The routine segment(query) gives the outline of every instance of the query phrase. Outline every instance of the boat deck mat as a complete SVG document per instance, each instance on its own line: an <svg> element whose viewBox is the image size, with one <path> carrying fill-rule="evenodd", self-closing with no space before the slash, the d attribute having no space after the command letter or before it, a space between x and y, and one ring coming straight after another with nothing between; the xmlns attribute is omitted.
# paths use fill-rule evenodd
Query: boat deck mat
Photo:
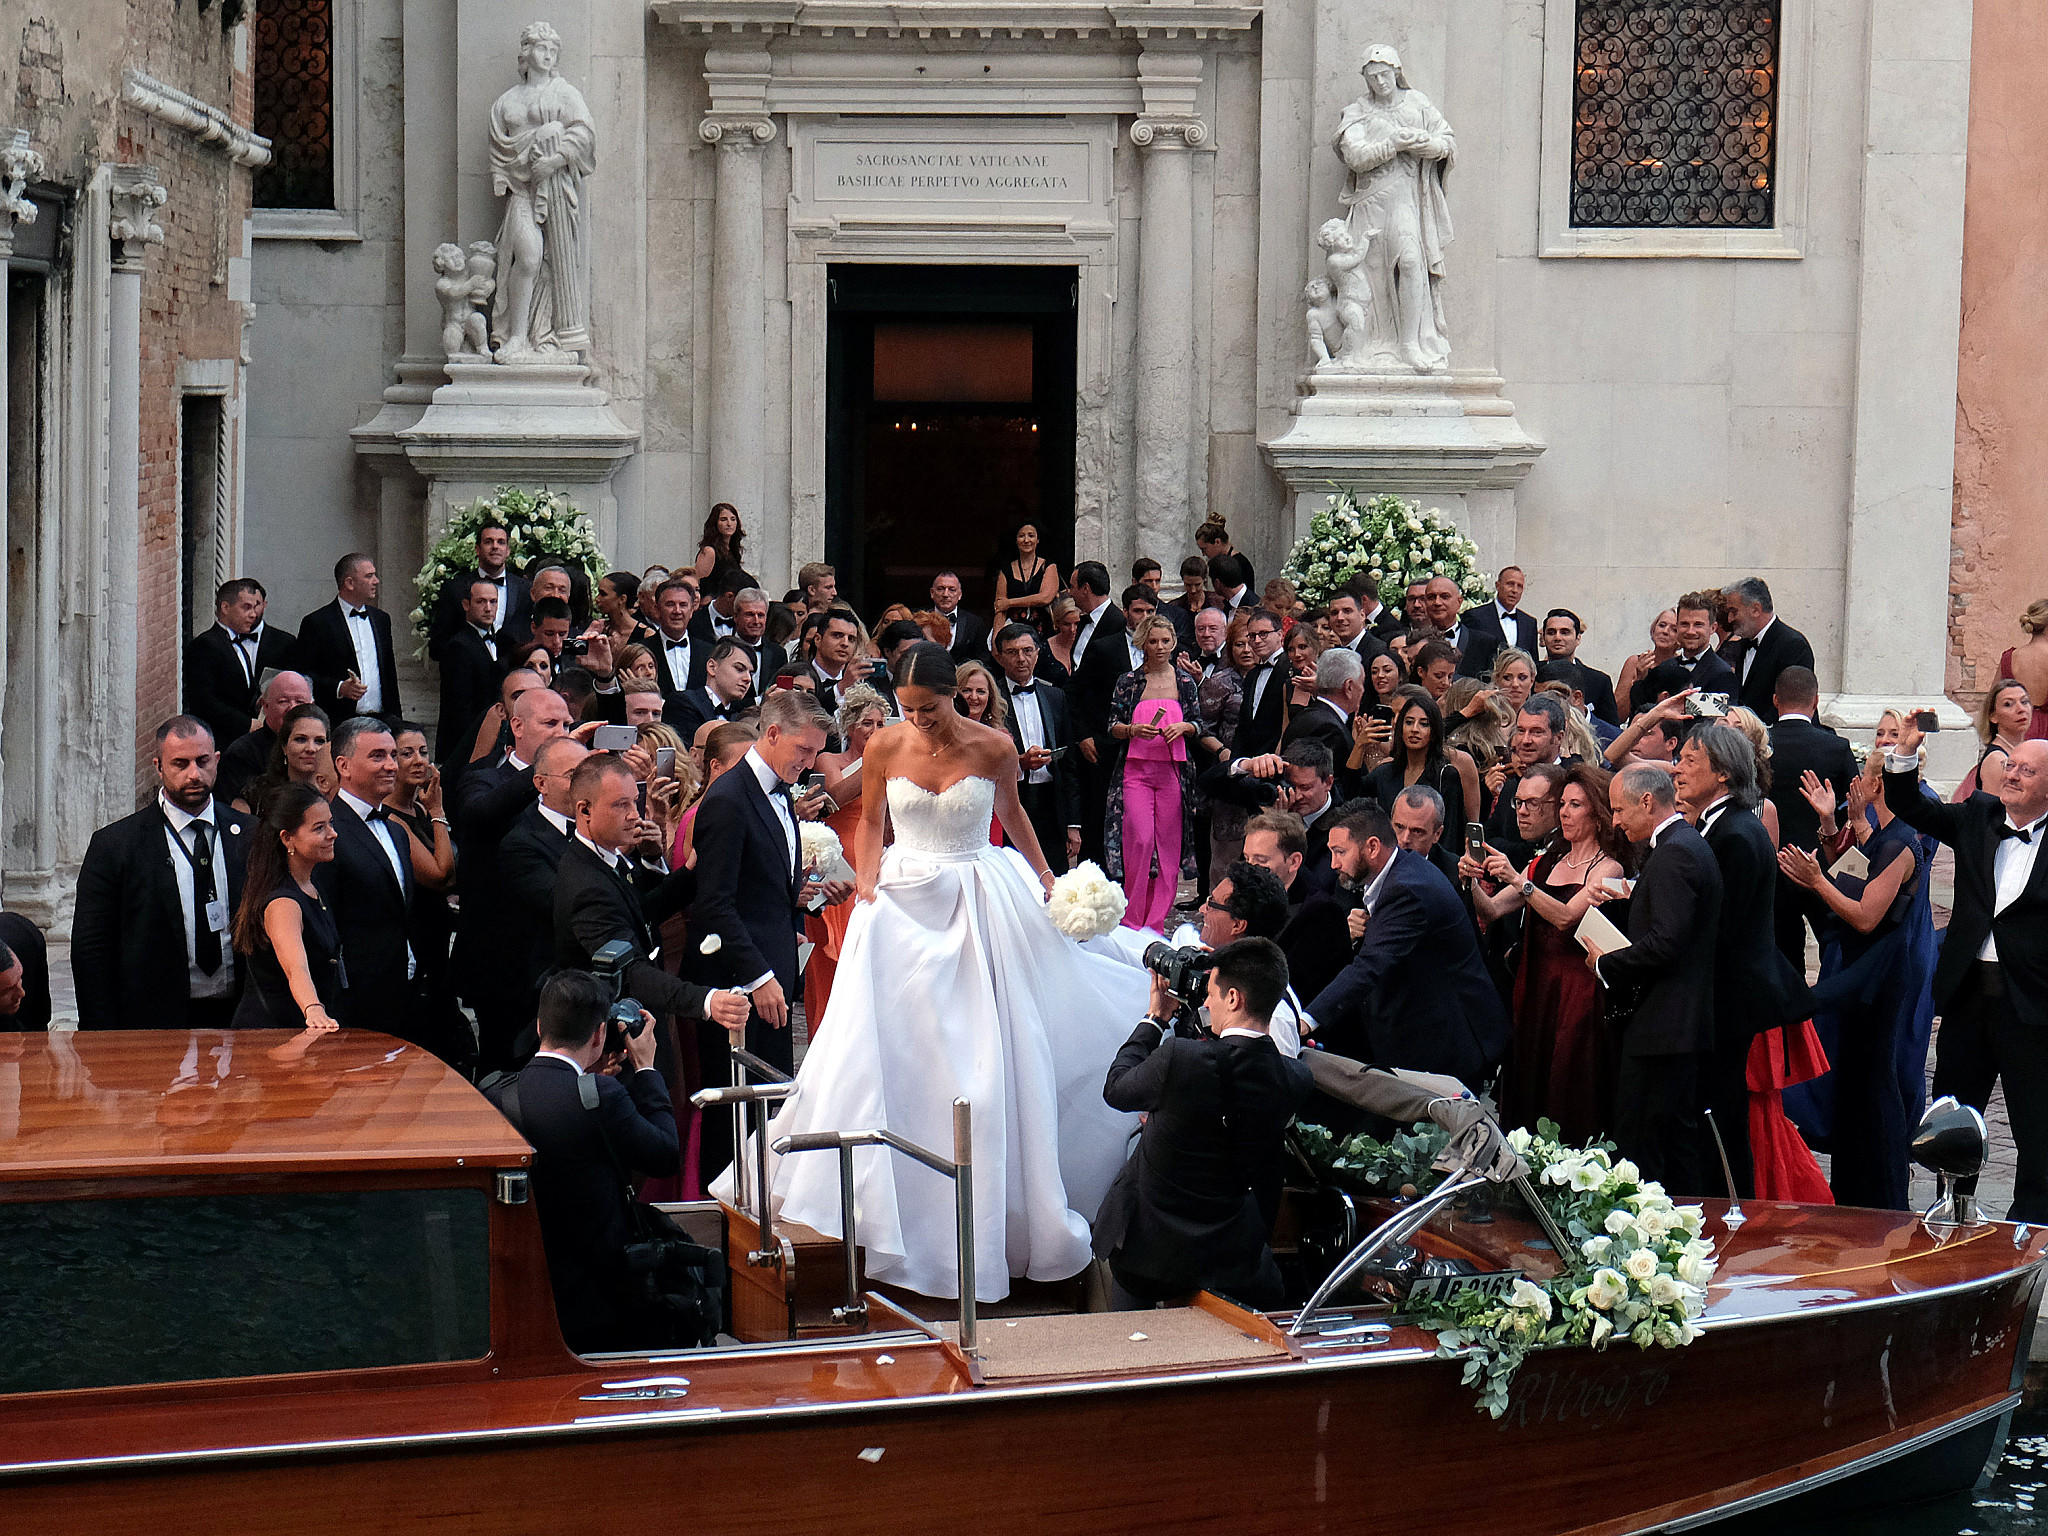
<svg viewBox="0 0 2048 1536"><path fill-rule="evenodd" d="M983 1379L991 1382L1175 1369L1286 1357L1284 1348L1246 1335L1224 1319L1195 1308L983 1320L979 1333ZM957 1337L957 1323L943 1329L949 1337Z"/></svg>

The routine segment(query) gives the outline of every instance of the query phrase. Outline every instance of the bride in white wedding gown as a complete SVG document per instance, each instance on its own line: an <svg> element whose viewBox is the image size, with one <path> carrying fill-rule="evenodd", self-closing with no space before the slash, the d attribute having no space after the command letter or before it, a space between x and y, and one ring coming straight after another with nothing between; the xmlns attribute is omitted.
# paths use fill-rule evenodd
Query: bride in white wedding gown
<svg viewBox="0 0 2048 1536"><path fill-rule="evenodd" d="M1018 758L1008 734L961 718L952 705L954 661L944 648L924 642L898 661L897 697L906 722L880 731L865 749L863 780L887 791L866 796L856 849L857 901L831 991L830 1012L768 1134L885 1128L946 1156L952 1151L952 1101L972 1104L977 1300L1000 1301L1014 1276L1057 1281L1079 1272L1090 1260L1090 1222L1124 1157L1137 1117L1110 1110L1102 1098L1107 1067L1149 1001L1146 972L1084 951L1054 928L1042 901L1051 876L1017 794ZM937 1298L958 1295L952 1181L884 1147L855 1151L856 1219L869 1277ZM838 1158L818 1151L774 1159L770 1175L779 1217L839 1235ZM1015 848L990 846L991 814L998 814ZM885 804L896 839L883 853Z"/></svg>

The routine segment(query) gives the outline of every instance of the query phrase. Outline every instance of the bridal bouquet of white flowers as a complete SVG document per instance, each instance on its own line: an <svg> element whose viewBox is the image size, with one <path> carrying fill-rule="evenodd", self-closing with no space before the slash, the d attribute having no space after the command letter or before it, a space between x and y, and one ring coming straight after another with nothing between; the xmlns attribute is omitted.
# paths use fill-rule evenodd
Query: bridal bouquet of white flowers
<svg viewBox="0 0 2048 1536"><path fill-rule="evenodd" d="M804 821L799 823L800 852L806 869L826 879L850 878L850 874L840 874L845 865L843 844L834 829L822 822Z"/></svg>
<svg viewBox="0 0 2048 1536"><path fill-rule="evenodd" d="M1093 861L1085 861L1054 880L1048 903L1048 911L1056 927L1065 935L1077 941L1084 941L1111 933L1121 922L1126 912L1126 897L1121 887L1109 880Z"/></svg>

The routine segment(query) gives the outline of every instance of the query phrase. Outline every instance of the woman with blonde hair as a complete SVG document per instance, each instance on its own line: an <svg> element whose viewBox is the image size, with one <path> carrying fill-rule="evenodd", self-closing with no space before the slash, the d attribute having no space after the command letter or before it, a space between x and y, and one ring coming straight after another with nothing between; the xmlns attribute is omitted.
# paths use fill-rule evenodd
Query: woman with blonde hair
<svg viewBox="0 0 2048 1536"><path fill-rule="evenodd" d="M1768 728L1755 713L1744 707L1736 706L1725 712L1724 722L1741 732L1754 748L1759 791L1766 797L1755 810L1770 836L1773 846L1777 847L1781 840L1777 807L1768 797L1772 784L1771 750Z"/></svg>
<svg viewBox="0 0 2048 1536"><path fill-rule="evenodd" d="M1000 729L1008 729L1008 709L1006 701L989 668L979 661L961 662L957 669L954 702L957 711L970 720Z"/></svg>
<svg viewBox="0 0 2048 1536"><path fill-rule="evenodd" d="M1052 601L1049 610L1051 631L1041 651L1035 675L1062 688L1071 680L1074 666L1074 647L1082 617L1072 597L1062 593Z"/></svg>
<svg viewBox="0 0 2048 1536"><path fill-rule="evenodd" d="M2026 690L2028 698L2034 701L2025 739L2048 739L2048 703L2038 702L2048 700L2048 597L2032 602L2019 619L2019 626L2029 638L2021 646L2007 649L1999 659L1998 676L2018 681Z"/></svg>
<svg viewBox="0 0 2048 1536"><path fill-rule="evenodd" d="M1981 789L1994 794L2002 784L2014 750L2029 736L2036 715L2027 686L2008 675L2003 675L1987 690L1976 714L1975 728L1980 744L1978 760L1951 798L1960 804Z"/></svg>
<svg viewBox="0 0 2048 1536"><path fill-rule="evenodd" d="M1193 818L1193 758L1187 743L1200 733L1199 687L1194 678L1173 664L1178 635L1170 621L1156 616L1144 622L1135 634L1145 660L1120 678L1112 695L1110 734L1122 749L1111 766L1104 837L1108 877L1122 883L1129 898L1123 926L1164 932L1181 879L1194 877Z"/></svg>

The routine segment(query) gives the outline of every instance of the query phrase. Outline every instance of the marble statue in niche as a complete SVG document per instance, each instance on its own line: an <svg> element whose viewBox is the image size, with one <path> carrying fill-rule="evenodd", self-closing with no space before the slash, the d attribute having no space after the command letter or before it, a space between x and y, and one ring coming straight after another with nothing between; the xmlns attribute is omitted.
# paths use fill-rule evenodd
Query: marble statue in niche
<svg viewBox="0 0 2048 1536"><path fill-rule="evenodd" d="M1384 44L1367 49L1361 66L1367 93L1345 108L1331 145L1349 173L1342 197L1353 242L1364 255L1362 269L1369 292L1368 321L1371 333L1367 366L1372 369L1438 373L1447 368L1450 350L1441 297L1445 248L1453 237L1444 180L1456 157L1452 127L1428 99L1408 86L1397 52Z"/></svg>
<svg viewBox="0 0 2048 1536"><path fill-rule="evenodd" d="M523 29L519 46L520 82L498 98L489 112L493 193L507 200L497 239L496 300L491 331L499 362L510 362L537 351L581 352L589 349L590 249L591 219L585 200L587 182L595 168L595 131L582 94L557 73L562 41L553 26L538 21Z"/></svg>
<svg viewBox="0 0 2048 1536"><path fill-rule="evenodd" d="M1369 367L1372 339L1367 317L1371 300L1370 289L1362 269L1368 254L1356 242L1345 219L1328 219L1319 232L1317 243L1325 253L1325 276L1312 279L1304 289L1311 351L1316 370L1361 370Z"/></svg>
<svg viewBox="0 0 2048 1536"><path fill-rule="evenodd" d="M486 361L491 353L488 332L488 302L495 288L495 251L487 242L478 242L467 255L461 246L450 242L438 246L434 252L435 290L442 316L441 341L449 361ZM485 264L479 271L477 251L482 250Z"/></svg>

